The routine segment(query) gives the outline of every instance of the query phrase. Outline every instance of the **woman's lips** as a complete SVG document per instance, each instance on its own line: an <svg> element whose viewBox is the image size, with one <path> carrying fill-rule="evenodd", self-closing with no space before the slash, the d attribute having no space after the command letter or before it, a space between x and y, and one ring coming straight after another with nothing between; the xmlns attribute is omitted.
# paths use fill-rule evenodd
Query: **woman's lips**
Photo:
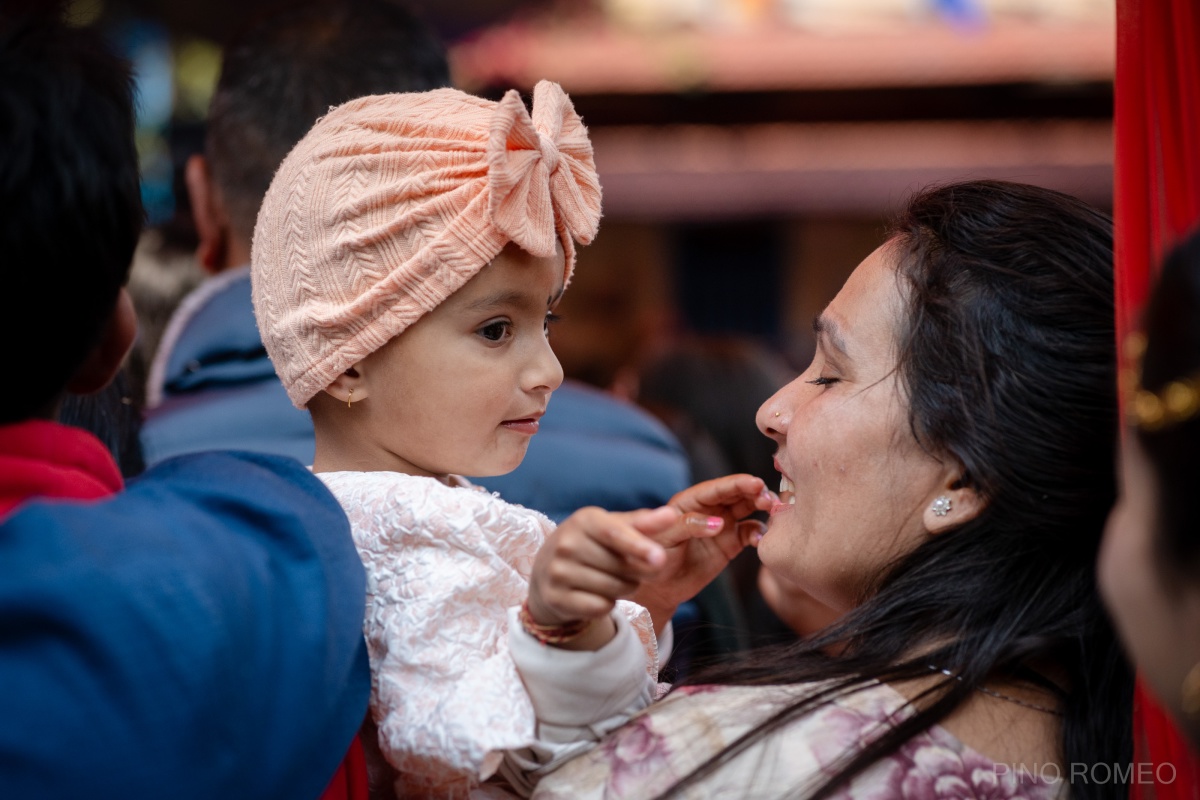
<svg viewBox="0 0 1200 800"><path fill-rule="evenodd" d="M506 428L515 432L530 435L536 434L539 430L540 424L538 416L520 419L503 421L501 425Z"/></svg>
<svg viewBox="0 0 1200 800"><path fill-rule="evenodd" d="M793 482L786 475L781 473L778 495L779 500L772 508L770 513L773 515L795 504L795 488Z"/></svg>

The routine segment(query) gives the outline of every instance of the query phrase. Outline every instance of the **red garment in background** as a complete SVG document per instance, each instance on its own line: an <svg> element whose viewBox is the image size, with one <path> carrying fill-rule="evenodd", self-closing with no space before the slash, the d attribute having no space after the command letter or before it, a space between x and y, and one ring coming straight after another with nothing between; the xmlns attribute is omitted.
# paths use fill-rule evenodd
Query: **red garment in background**
<svg viewBox="0 0 1200 800"><path fill-rule="evenodd" d="M1115 90L1115 194L1116 306L1118 343L1139 326L1141 312L1164 254L1200 220L1200 8L1194 0L1117 0L1117 60ZM1134 702L1135 764L1163 765L1163 783L1133 783L1130 796L1138 800L1200 800L1200 764L1168 715L1139 681ZM1170 765L1178 772L1170 783L1164 779L1173 774Z"/></svg>
<svg viewBox="0 0 1200 800"><path fill-rule="evenodd" d="M369 795L368 775L364 749L357 735L353 740L347 753L330 783L318 800L368 800Z"/></svg>
<svg viewBox="0 0 1200 800"><path fill-rule="evenodd" d="M20 503L31 498L94 500L110 496L123 488L123 481L117 466L108 451L100 441L86 431L43 420L32 420L0 427L0 518L6 516Z"/></svg>

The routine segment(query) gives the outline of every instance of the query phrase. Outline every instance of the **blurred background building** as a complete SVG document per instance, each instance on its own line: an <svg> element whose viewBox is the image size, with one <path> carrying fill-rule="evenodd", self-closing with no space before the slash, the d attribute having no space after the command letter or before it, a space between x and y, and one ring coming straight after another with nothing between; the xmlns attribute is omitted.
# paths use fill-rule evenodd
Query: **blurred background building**
<svg viewBox="0 0 1200 800"><path fill-rule="evenodd" d="M776 351L794 370L804 367L811 351L810 322L856 263L879 243L889 213L912 189L935 181L987 177L1026 181L1064 190L1106 209L1112 205L1112 113L1115 35L1114 0L414 0L413 4L446 39L459 88L495 98L510 87L527 93L541 77L561 82L592 132L605 195L605 216L597 242L582 252L574 286L565 298L554 342L568 374L636 398L638 368L682 334L747 337ZM75 0L73 13L80 22L104 25L136 63L140 90L144 191L153 231L147 247L158 268L149 295L191 282L189 217L179 179L180 164L197 146L223 43L263 3L258 0ZM153 296L140 305L153 318Z"/></svg>

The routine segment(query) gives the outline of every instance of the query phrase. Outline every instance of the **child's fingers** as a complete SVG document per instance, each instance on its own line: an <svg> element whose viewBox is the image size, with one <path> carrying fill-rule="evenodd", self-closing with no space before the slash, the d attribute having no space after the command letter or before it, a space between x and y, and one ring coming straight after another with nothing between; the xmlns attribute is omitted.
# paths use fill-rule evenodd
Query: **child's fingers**
<svg viewBox="0 0 1200 800"><path fill-rule="evenodd" d="M563 539L545 568L546 580L549 586L563 588L583 588L596 587L596 580L583 577L591 573L607 576L612 580L633 584L657 574L657 568L647 567L607 548L600 543L584 535L575 540ZM609 593L619 597L624 592L620 589L612 589Z"/></svg>
<svg viewBox="0 0 1200 800"><path fill-rule="evenodd" d="M660 523L656 516L660 510L652 512L632 512L624 514L609 513L597 508L582 509L564 523L564 527L573 520L586 536L624 559L628 566L640 572L655 571L666 562L666 554L662 547L641 533L630 524L627 518L637 516L643 523L650 521ZM670 508L660 515L663 519L674 518L678 514Z"/></svg>
<svg viewBox="0 0 1200 800"><path fill-rule="evenodd" d="M569 620L592 619L599 619L608 615L615 606L615 599L610 599L604 596L584 591L570 590L555 598L554 608L565 619Z"/></svg>
<svg viewBox="0 0 1200 800"><path fill-rule="evenodd" d="M596 595L614 601L619 598L633 594L640 585L640 581L627 575L611 572L582 565L574 565L573 570L560 570L558 575L551 574L550 591L556 596L568 596L578 592Z"/></svg>

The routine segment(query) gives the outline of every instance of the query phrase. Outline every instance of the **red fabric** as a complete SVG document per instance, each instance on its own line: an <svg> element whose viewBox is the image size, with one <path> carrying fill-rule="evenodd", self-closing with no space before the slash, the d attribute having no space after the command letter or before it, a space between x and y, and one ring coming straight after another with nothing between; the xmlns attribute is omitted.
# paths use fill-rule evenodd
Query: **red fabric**
<svg viewBox="0 0 1200 800"><path fill-rule="evenodd" d="M31 498L46 498L88 500L104 498L122 490L123 483L118 467L102 443L87 431L44 420L34 420L0 427L0 518L6 516L20 503Z"/></svg>
<svg viewBox="0 0 1200 800"><path fill-rule="evenodd" d="M1149 693L1140 680L1136 687L1134 701L1135 727L1134 764L1154 766L1141 773L1144 777L1155 776L1153 781L1134 783L1130 797L1160 800L1200 800L1200 765L1168 715Z"/></svg>
<svg viewBox="0 0 1200 800"><path fill-rule="evenodd" d="M1118 333L1122 336L1138 327L1138 316L1164 253L1200 220L1200 13L1192 0L1118 0L1117 68L1115 90L1115 193Z"/></svg>
<svg viewBox="0 0 1200 800"><path fill-rule="evenodd" d="M1115 92L1115 189L1116 311L1119 342L1139 326L1141 312L1164 254L1200 220L1200 14L1194 0L1117 0L1117 62ZM1165 781L1173 770L1163 767L1162 782L1133 782L1130 796L1138 800L1200 800L1200 764L1169 716L1139 682L1134 705L1135 763L1173 766L1179 772L1175 781Z"/></svg>
<svg viewBox="0 0 1200 800"><path fill-rule="evenodd" d="M367 769L364 749L357 735L352 742L350 748L326 790L321 796L320 800L369 800Z"/></svg>

